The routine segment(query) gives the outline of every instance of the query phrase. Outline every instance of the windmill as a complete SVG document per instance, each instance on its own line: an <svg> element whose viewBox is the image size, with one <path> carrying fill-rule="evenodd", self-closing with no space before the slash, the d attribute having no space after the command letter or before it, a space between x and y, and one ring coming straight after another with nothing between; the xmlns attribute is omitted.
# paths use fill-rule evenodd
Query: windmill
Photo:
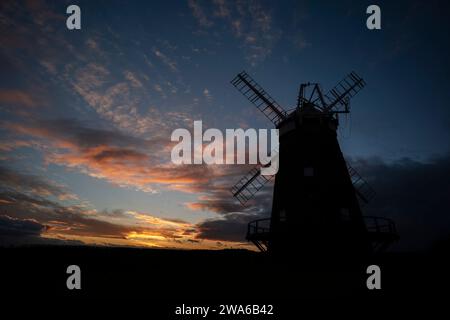
<svg viewBox="0 0 450 320"><path fill-rule="evenodd" d="M275 178L271 218L255 220L249 223L246 238L253 243L262 251L276 254L301 249L303 253L323 253L330 252L365 253L384 250L398 238L394 223L389 219L378 217L366 217L362 215L361 207L372 199L375 193L368 183L345 160L339 146L336 133L339 123L339 113L350 113L350 99L358 93L365 85L365 81L353 71L325 95L318 83L305 83L300 85L296 108L292 111L288 112L275 101L250 75L243 71L230 82L271 121L279 131L279 169ZM236 183L231 189L233 196L244 205L273 177L261 175L261 165L257 165Z"/></svg>

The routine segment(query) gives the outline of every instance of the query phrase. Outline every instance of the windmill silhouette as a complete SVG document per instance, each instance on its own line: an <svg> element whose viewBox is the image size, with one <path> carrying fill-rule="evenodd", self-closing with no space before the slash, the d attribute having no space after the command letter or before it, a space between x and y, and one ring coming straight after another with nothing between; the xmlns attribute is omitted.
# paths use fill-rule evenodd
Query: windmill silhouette
<svg viewBox="0 0 450 320"><path fill-rule="evenodd" d="M288 113L259 85L244 70L230 82L271 121L279 130L279 169L275 178L271 218L255 220L249 223L246 238L257 246L261 251L275 254L291 252L300 249L305 253L319 254L336 253L364 254L382 251L399 238L394 223L390 219L378 217L366 217L362 215L361 207L372 199L375 193L368 183L345 160L339 146L336 133L339 123L339 113L350 113L350 99L365 86L365 81L353 71L324 95L318 83L301 83L296 108ZM232 194L244 205L273 177L261 175L261 165L257 165L231 188Z"/></svg>

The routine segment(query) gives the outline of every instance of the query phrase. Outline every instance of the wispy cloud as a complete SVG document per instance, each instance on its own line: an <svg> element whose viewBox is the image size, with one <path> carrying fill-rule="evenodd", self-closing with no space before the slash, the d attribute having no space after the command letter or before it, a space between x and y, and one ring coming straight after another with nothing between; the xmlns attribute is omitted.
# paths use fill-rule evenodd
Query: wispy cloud
<svg viewBox="0 0 450 320"><path fill-rule="evenodd" d="M177 166L170 162L170 134L173 128L191 126L195 116L189 105L180 104L175 98L192 101L191 86L183 81L183 64L193 63L191 57L178 52L180 47L166 40L159 40L145 48L134 39L120 45L120 34L111 32L114 41L105 37L105 31L96 30L78 47L68 38L64 28L58 29L50 22L64 22L60 15L52 15L50 9L41 7L25 8L9 2L0 22L5 29L0 52L20 74L25 75L29 91L22 88L0 90L1 106L14 115L0 124L3 136L0 141L0 148L6 156L17 154L27 148L26 157L35 162L37 156L43 162L34 164L44 170L51 170L54 164L67 171L84 174L106 181L113 186L148 192L189 193L191 201L183 205L191 210L212 212L224 215L241 210L227 190L242 172L242 168L227 168L203 165ZM34 219L45 228L38 236L75 240L82 236L84 241L107 243L133 243L137 245L185 246L203 240L202 246L218 247L216 241L199 235L198 226L157 217L149 213L126 210L116 215L111 212L100 212L86 205L64 185L38 175L14 172L7 168L0 172L5 186L1 191L0 204L6 208L13 219ZM202 27L210 28L219 19L235 23L233 11L239 10L241 16L251 14L234 4L219 0L213 2L213 10L204 10L197 1L190 1L189 5ZM234 36L247 45L257 45L259 40L249 33L248 25L242 21ZM214 87L204 84L195 88L197 105L212 101ZM188 44L189 55L211 53L204 45L195 52L196 44ZM25 16L30 9L32 18L21 21L12 18ZM128 55L132 50L143 61L135 61ZM45 104L52 105L52 112L42 112ZM27 110L27 114L13 114L13 110ZM67 116L81 119L61 119ZM37 90L39 85L46 95ZM22 55L15 54L20 47ZM268 22L260 19L261 25Z"/></svg>
<svg viewBox="0 0 450 320"><path fill-rule="evenodd" d="M170 70L174 72L178 72L177 63L159 50L155 48L153 48L153 52L155 56L161 60Z"/></svg>
<svg viewBox="0 0 450 320"><path fill-rule="evenodd" d="M28 176L10 169L3 169L0 173L3 182L0 188L0 205L2 209L2 215L0 215L0 244L46 243L43 239L53 239L67 241L75 240L79 243L163 247L192 248L194 242L196 247L205 248L217 248L215 241L208 238L199 236L200 231L196 225L181 220L160 218L144 212L118 210L97 212L82 205L62 205L48 198L52 195L61 195L60 191L52 185L38 177L33 175ZM38 189L44 192L28 192L30 188ZM19 178L28 183L17 183ZM228 245L232 245L239 242L232 242Z"/></svg>
<svg viewBox="0 0 450 320"><path fill-rule="evenodd" d="M139 88L143 87L142 83L141 82L134 73L128 70L127 70L123 72L126 79L130 82L131 86Z"/></svg>
<svg viewBox="0 0 450 320"><path fill-rule="evenodd" d="M123 71L128 82L111 82L110 71L98 64L92 63L76 71L75 78L67 77L67 81L72 84L75 91L103 118L112 122L121 129L139 135L154 131L161 131L166 125L152 115L147 116L140 113L139 108L141 101L139 97L146 95L142 84L131 71ZM138 95L133 94L133 90L140 90Z"/></svg>

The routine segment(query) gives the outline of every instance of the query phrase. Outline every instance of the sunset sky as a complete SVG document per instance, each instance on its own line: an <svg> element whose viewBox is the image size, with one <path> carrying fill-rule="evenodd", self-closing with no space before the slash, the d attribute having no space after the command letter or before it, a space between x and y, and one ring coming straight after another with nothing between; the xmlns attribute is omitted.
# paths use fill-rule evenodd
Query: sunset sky
<svg viewBox="0 0 450 320"><path fill-rule="evenodd" d="M387 216L396 220L404 249L420 249L450 234L450 152L449 24L448 19L449 5L444 1L378 2L382 10L382 30L370 31L365 26L368 2L344 1L185 1L2 1L0 7L0 244L8 245L56 243L76 243L187 248L253 248L244 240L247 222L271 214L271 185L267 187L245 208L233 199L229 189L250 167L234 165L175 165L170 161L171 133L176 128L192 128L194 120L201 120L206 128L273 128L272 124L229 83L239 71L246 70L286 109L294 108L299 84L303 82L320 82L326 91L354 69L368 84L352 101L351 116L342 118L338 137L345 156L375 188L378 196L366 210L369 214ZM83 29L71 31L66 28L66 7L71 4L80 5Z"/></svg>

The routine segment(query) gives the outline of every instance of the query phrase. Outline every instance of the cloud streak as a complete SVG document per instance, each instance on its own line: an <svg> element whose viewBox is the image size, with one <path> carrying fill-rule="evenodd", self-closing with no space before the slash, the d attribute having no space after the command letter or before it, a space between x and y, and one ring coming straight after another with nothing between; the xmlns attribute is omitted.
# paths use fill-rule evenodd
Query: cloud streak
<svg viewBox="0 0 450 320"><path fill-rule="evenodd" d="M98 212L81 204L69 205L64 205L50 199L53 196L58 196L61 192L37 176L21 174L11 169L1 170L0 205L2 213L0 217L0 245L32 243L60 243L57 241L66 241L70 243L100 244L163 247L192 248L194 243L199 247L212 248L216 246L215 241L205 238L197 237L199 231L196 225L177 219L164 219L144 212L118 210ZM37 188L46 189L40 195L29 188ZM17 178L21 178L29 183L18 185ZM57 240L44 242L43 238Z"/></svg>
<svg viewBox="0 0 450 320"><path fill-rule="evenodd" d="M159 137L152 139L144 139L125 135L117 131L87 128L74 120L67 119L63 120L40 121L25 123L11 123L3 124L3 127L15 133L42 139L45 146L45 162L62 165L71 168L77 168L94 177L108 180L112 183L121 186L135 187L143 191L154 191L153 185L184 185L186 189L191 185L197 185L208 182L211 178L208 172L212 173L211 169L206 166L177 166L171 163L169 159L171 142ZM161 145L166 147L161 149Z"/></svg>

